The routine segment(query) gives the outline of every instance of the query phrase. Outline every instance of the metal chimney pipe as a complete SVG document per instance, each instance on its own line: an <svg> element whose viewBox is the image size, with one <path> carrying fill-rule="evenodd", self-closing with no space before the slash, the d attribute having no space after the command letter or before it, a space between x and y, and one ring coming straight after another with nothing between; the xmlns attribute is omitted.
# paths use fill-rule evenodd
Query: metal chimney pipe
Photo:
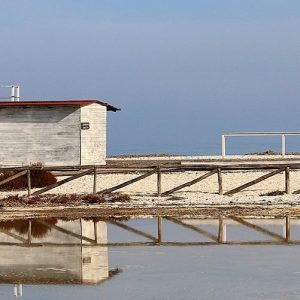
<svg viewBox="0 0 300 300"><path fill-rule="evenodd" d="M14 102L15 100L15 86L12 85L11 88L11 101Z"/></svg>
<svg viewBox="0 0 300 300"><path fill-rule="evenodd" d="M20 100L20 86L14 86L14 91L15 101L19 102Z"/></svg>
<svg viewBox="0 0 300 300"><path fill-rule="evenodd" d="M11 100L12 102L16 101L20 101L20 86L18 85L8 85L6 86L0 86L3 87L10 88L11 90Z"/></svg>

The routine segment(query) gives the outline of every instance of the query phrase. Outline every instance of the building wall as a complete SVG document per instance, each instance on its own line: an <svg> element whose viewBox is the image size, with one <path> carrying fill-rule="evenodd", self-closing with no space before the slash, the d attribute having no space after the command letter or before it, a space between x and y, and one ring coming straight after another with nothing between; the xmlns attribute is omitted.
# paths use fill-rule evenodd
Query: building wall
<svg viewBox="0 0 300 300"><path fill-rule="evenodd" d="M85 122L89 122L90 126L89 130L81 130L81 165L105 164L106 156L106 117L107 111L106 107L96 104L92 104L87 106L81 107L81 123Z"/></svg>
<svg viewBox="0 0 300 300"><path fill-rule="evenodd" d="M0 166L13 166L28 165L32 163L41 162L47 165L76 165L80 164L80 108L66 107L57 107L53 108L43 107L33 107L29 108L0 108Z"/></svg>

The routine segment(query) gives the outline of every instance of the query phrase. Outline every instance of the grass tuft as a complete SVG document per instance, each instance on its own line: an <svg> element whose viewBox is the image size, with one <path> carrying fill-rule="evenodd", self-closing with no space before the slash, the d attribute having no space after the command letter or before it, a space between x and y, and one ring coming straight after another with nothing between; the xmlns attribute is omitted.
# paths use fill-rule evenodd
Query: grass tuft
<svg viewBox="0 0 300 300"><path fill-rule="evenodd" d="M104 203L105 202L105 198L101 195L89 194L85 195L82 198L83 201L90 204L100 203Z"/></svg>
<svg viewBox="0 0 300 300"><path fill-rule="evenodd" d="M57 182L56 178L50 171L42 169L35 169L30 171L31 179L31 187L34 188L40 188L53 184ZM17 190L22 190L27 188L27 174L24 175L19 177L0 186L0 190L8 191ZM3 171L0 175L0 181L2 181L18 173L20 171ZM38 163L35 164L31 166L33 167L42 167L42 164Z"/></svg>
<svg viewBox="0 0 300 300"><path fill-rule="evenodd" d="M259 196L276 196L285 195L285 193L286 192L282 191L277 190L277 191L268 192L268 193L262 194Z"/></svg>

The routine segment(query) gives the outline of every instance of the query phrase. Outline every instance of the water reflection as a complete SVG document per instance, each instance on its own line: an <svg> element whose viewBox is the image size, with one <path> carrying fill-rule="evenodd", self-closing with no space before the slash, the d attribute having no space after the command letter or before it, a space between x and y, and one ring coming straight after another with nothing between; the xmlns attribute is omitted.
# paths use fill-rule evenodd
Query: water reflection
<svg viewBox="0 0 300 300"><path fill-rule="evenodd" d="M279 219L244 219L237 217L225 218L221 216L217 219L184 219L169 217L162 217L140 220L100 219L98 218L70 220L63 219L15 220L0 222L0 284L12 284L12 294L16 297L22 297L22 284L34 285L39 284L99 284L120 272L119 268L109 268L108 247L119 246L195 246L238 245L287 245L300 244L296 238L298 231L300 220L287 217ZM133 235L139 239L131 241ZM111 235L108 240L108 227Z"/></svg>
<svg viewBox="0 0 300 300"><path fill-rule="evenodd" d="M98 284L116 274L120 270L116 269L109 269L108 264L108 253L107 246L101 246L107 243L107 224L104 222L96 222L92 220L84 220L84 219L69 221L53 219L45 220L21 220L2 222L0 224L0 263L1 267L0 276L0 283L11 284L15 284L13 294L17 297L22 296L22 284Z"/></svg>

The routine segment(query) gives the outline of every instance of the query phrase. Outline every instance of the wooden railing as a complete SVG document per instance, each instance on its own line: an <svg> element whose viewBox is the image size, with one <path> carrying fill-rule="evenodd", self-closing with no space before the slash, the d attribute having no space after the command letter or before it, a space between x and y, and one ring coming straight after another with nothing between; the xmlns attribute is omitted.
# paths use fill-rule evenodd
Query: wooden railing
<svg viewBox="0 0 300 300"><path fill-rule="evenodd" d="M4 171L14 171L15 174L1 181L0 186L21 176L27 174L28 196L42 194L62 185L84 176L90 175L93 176L93 188L91 193L106 194L114 192L132 184L145 179L156 174L157 188L156 196L167 196L182 189L193 185L209 178L213 176L217 176L218 182L218 189L217 193L220 195L232 195L267 179L284 172L285 188L285 194L291 194L290 170L300 170L300 163L291 163L247 164L234 164L222 165L198 163L199 164L179 165L169 165L143 166L139 167L133 166L116 166L112 167L106 166L53 166L41 167L31 166L12 168L0 168L0 173ZM246 171L244 170L269 171L268 173L248 182L233 189L225 191L222 177L223 171ZM60 171L62 175L65 172L70 176L55 183L32 192L31 181L31 170L39 170L43 169L51 171ZM162 177L172 173L182 173L185 172L205 172L194 179L183 183L167 191L163 191L162 181ZM113 186L105 187L107 188L98 191L97 184L97 175L103 174L118 173L136 174L139 175L134 178ZM300 194L300 189L293 191L294 194ZM71 170L73 173L70 175Z"/></svg>

